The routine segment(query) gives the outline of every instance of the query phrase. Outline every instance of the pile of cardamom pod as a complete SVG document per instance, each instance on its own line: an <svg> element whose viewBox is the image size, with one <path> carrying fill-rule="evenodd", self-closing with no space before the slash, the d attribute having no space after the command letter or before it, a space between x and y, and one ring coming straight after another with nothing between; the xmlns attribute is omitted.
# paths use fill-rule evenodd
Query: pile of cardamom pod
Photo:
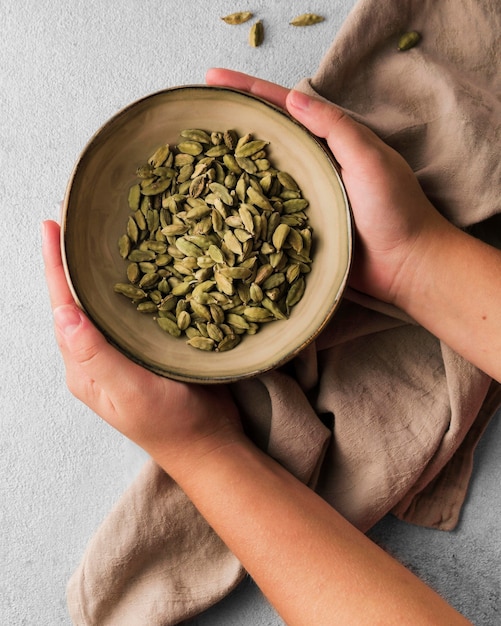
<svg viewBox="0 0 501 626"><path fill-rule="evenodd" d="M186 338L189 345L202 350L223 352L234 348L245 335L255 334L264 323L286 319L305 291L305 278L311 268L312 229L309 225L306 211L308 204L295 180L287 173L274 168L268 157L268 143L249 134L239 137L233 130L210 132L199 129L182 130L179 143L175 146L161 145L136 172L137 182L131 186L128 196L129 214L124 234L118 240L119 253L126 262L127 281L115 283L114 290L130 299L141 313L153 314L159 326L170 335Z"/></svg>

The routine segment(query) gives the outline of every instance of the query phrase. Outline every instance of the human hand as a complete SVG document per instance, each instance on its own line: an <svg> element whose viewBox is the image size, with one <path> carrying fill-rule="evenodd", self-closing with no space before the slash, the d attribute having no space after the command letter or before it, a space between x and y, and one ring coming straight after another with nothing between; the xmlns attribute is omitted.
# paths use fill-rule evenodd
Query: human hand
<svg viewBox="0 0 501 626"><path fill-rule="evenodd" d="M223 69L210 69L206 75L207 84L231 87L257 95L286 110L314 134L326 140L341 169L341 173L353 211L357 239L350 285L356 289L388 302L397 303L402 283L411 281L423 255L431 240L439 241L441 231L450 227L449 223L435 210L422 191L411 169L402 157L382 141L368 128L352 119L337 106L247 75Z"/></svg>
<svg viewBox="0 0 501 626"><path fill-rule="evenodd" d="M237 410L227 389L185 384L161 377L132 362L107 342L75 303L67 283L61 259L59 226L56 222L48 221L43 224L43 253L46 277L54 316L56 338L65 363L67 383L71 392L112 426L143 448L172 475L179 471L189 470L189 466L214 449L242 437Z"/></svg>

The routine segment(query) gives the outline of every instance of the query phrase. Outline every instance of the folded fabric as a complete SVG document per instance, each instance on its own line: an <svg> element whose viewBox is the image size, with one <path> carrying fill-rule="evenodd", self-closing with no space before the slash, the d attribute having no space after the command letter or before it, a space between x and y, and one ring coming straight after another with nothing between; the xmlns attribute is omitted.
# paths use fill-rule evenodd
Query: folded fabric
<svg viewBox="0 0 501 626"><path fill-rule="evenodd" d="M254 441L364 531L390 511L411 522L443 529L455 527L466 494L475 444L501 400L500 386L395 308L348 289L338 313L317 341L283 369L233 386L247 432ZM341 105L407 158L432 202L451 222L499 245L501 164L498 156L501 131L501 76L497 41L501 26L501 5L493 0L433 1L425 0L360 0L348 17L313 78L300 82L298 88ZM73 622L80 626L165 626L183 621L212 605L236 586L246 572L205 522L175 483L151 460L95 534L68 586L68 605ZM417 29L423 38L416 47L403 53L396 50L401 33Z"/></svg>

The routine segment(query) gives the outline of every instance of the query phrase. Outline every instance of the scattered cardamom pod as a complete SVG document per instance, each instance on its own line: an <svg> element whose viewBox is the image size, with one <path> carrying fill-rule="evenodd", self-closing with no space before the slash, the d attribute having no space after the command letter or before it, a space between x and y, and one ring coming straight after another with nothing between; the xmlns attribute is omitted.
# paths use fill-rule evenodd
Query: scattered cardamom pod
<svg viewBox="0 0 501 626"><path fill-rule="evenodd" d="M412 48L418 44L421 39L421 35L416 31L410 31L403 34L400 38L398 42L397 49L400 51L406 51Z"/></svg>
<svg viewBox="0 0 501 626"><path fill-rule="evenodd" d="M325 19L324 17L316 14L310 13L306 13L301 15L300 15L291 20L290 25L298 27L310 26L324 21Z"/></svg>
<svg viewBox="0 0 501 626"><path fill-rule="evenodd" d="M253 12L243 11L241 12L235 12L225 16L221 18L225 23L232 25L238 25L246 22L253 17Z"/></svg>
<svg viewBox="0 0 501 626"><path fill-rule="evenodd" d="M263 43L264 39L264 29L262 21L259 20L253 24L250 30L249 35L249 42L250 46L255 47L259 47Z"/></svg>

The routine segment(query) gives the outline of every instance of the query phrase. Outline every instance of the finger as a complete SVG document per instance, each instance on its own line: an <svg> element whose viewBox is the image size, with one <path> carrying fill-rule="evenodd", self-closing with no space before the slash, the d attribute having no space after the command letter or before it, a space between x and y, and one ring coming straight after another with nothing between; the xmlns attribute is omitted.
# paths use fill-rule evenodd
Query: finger
<svg viewBox="0 0 501 626"><path fill-rule="evenodd" d="M129 367L139 367L130 362L124 362L126 358L112 347L90 322L76 304L59 305L54 310L55 333L65 366L67 386L71 393L114 427L122 432L123 426L120 422L118 406L121 400L128 404L130 396L125 397L127 393L134 393L134 378L126 375Z"/></svg>
<svg viewBox="0 0 501 626"><path fill-rule="evenodd" d="M286 105L288 112L317 136L326 139L331 150L342 168L348 170L354 167L358 167L363 160L361 156L374 148L378 148L383 145L380 139L369 129L356 121L335 105L310 96L292 89L287 98Z"/></svg>
<svg viewBox="0 0 501 626"><path fill-rule="evenodd" d="M42 251L45 268L45 273L51 304L53 309L61 305L74 303L74 299L68 286L62 260L60 245L60 227L56 222L49 220L42 223Z"/></svg>
<svg viewBox="0 0 501 626"><path fill-rule="evenodd" d="M210 68L206 74L206 82L210 85L230 87L253 94L266 100L284 109L285 107L286 98L289 90L274 83L259 79L243 73L220 68Z"/></svg>
<svg viewBox="0 0 501 626"><path fill-rule="evenodd" d="M75 303L58 305L53 311L57 338L70 379L72 372L79 372L96 383L97 386L107 392L109 396L113 397L115 388L119 387L125 390L139 383L152 374L133 362L112 346L90 321ZM81 398L84 402L89 399Z"/></svg>

